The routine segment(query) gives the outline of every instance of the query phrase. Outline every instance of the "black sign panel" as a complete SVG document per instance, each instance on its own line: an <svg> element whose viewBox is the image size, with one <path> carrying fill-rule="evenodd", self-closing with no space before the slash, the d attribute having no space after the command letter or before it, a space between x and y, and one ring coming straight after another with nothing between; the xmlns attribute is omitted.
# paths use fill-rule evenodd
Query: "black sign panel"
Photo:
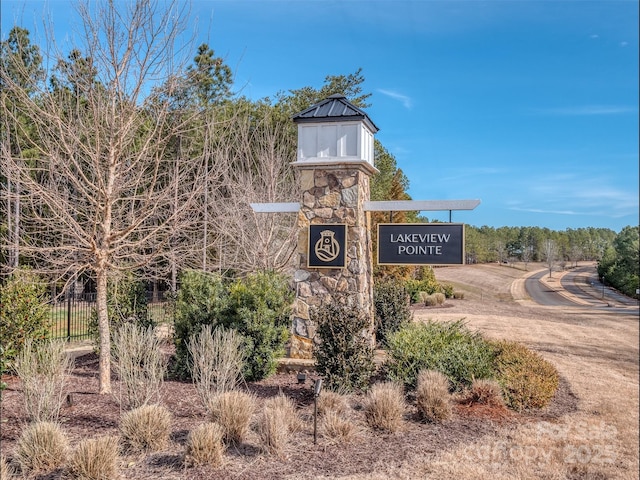
<svg viewBox="0 0 640 480"><path fill-rule="evenodd" d="M378 224L378 264L383 265L447 265L464 263L464 224L435 223L433 224Z"/></svg>
<svg viewBox="0 0 640 480"><path fill-rule="evenodd" d="M344 268L346 260L346 225L342 224L324 224L320 225L309 225L308 267L325 268Z"/></svg>

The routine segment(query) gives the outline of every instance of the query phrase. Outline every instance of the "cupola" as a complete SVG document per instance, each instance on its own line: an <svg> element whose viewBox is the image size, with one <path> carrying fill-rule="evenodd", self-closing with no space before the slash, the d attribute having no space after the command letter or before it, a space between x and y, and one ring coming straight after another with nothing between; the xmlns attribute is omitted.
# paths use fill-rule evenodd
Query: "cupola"
<svg viewBox="0 0 640 480"><path fill-rule="evenodd" d="M365 112L352 104L342 94L335 94L299 113L293 116L293 120L298 126L298 138L297 161L299 165L306 163L358 163L365 162L374 168L374 134L379 130Z"/></svg>

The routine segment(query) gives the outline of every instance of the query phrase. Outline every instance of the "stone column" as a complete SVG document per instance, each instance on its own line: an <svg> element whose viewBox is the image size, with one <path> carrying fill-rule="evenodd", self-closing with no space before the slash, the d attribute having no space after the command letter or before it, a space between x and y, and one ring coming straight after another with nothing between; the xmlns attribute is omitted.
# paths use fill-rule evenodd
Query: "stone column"
<svg viewBox="0 0 640 480"><path fill-rule="evenodd" d="M297 253L297 269L294 275L296 294L293 311L293 331L289 356L293 358L311 358L316 327L309 319L309 310L326 302L341 301L357 307L371 319L370 340L374 341L373 327L374 317L372 271L372 243L370 229L370 215L364 211L364 202L369 200L370 190L370 176L376 171L369 163L359 162L336 162L329 165L297 162L293 165L300 170L302 200L298 218L299 235ZM316 224L346 224L346 268L308 268L308 226Z"/></svg>

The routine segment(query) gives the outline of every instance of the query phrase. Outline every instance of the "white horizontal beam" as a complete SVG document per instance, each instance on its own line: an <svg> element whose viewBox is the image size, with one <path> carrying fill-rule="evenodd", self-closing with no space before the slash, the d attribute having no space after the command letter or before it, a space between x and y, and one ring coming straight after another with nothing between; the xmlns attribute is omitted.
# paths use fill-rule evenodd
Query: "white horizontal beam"
<svg viewBox="0 0 640 480"><path fill-rule="evenodd" d="M442 211L465 210L473 210L482 202L479 200L431 200L417 201L407 200L405 201L364 201L364 211L392 211L396 212L401 211Z"/></svg>
<svg viewBox="0 0 640 480"><path fill-rule="evenodd" d="M296 202L291 202L287 203L249 203L255 213L294 213L300 211L300 203Z"/></svg>

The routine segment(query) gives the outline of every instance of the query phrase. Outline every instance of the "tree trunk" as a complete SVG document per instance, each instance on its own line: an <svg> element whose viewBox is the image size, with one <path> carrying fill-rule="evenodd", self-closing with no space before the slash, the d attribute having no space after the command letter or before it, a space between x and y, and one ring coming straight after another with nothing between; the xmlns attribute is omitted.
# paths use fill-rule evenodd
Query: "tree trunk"
<svg viewBox="0 0 640 480"><path fill-rule="evenodd" d="M110 350L110 334L107 303L107 273L105 269L100 269L97 273L96 299L98 318L99 344L100 349L99 358L99 394L110 394L112 391L111 387Z"/></svg>

